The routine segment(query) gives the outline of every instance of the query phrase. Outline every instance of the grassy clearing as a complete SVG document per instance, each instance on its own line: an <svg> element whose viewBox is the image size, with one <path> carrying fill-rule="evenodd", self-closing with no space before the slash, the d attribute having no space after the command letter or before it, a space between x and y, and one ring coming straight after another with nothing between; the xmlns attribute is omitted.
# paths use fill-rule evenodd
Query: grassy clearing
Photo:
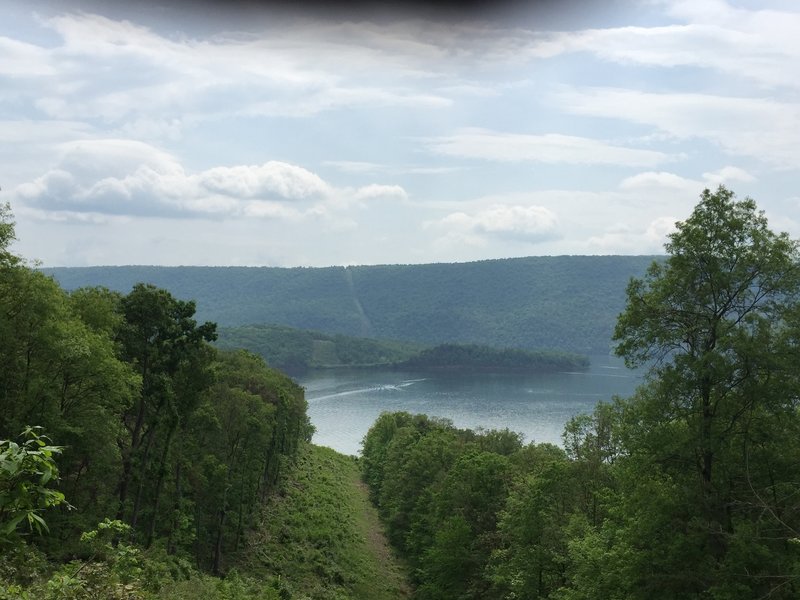
<svg viewBox="0 0 800 600"><path fill-rule="evenodd" d="M240 568L252 576L279 575L294 597L331 600L391 600L410 597L404 572L388 547L375 510L369 502L366 489L361 482L359 468L355 459L322 447L307 445L301 452L296 468L284 481L280 490L264 511L258 529L251 537L242 557Z"/></svg>

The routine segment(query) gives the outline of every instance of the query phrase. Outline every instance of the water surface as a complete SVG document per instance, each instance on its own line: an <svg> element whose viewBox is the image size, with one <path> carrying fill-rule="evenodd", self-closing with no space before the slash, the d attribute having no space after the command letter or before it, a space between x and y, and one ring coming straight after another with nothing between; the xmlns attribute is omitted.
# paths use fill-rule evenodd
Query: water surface
<svg viewBox="0 0 800 600"><path fill-rule="evenodd" d="M316 429L313 442L347 454L359 454L361 440L377 417L384 411L405 411L450 419L458 428L507 428L524 434L525 441L560 443L564 424L573 416L582 412L591 412L599 400L610 400L613 395L628 396L641 381L641 373L626 369L621 360L608 356L593 356L588 371L541 374L494 373L440 373L385 370L322 370L309 372L298 380L306 389L310 418Z"/></svg>

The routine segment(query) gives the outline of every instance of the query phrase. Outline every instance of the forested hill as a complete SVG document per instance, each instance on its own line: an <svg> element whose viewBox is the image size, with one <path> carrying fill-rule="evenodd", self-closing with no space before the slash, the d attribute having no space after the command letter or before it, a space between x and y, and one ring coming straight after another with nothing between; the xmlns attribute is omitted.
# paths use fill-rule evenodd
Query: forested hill
<svg viewBox="0 0 800 600"><path fill-rule="evenodd" d="M236 267L152 267L144 266L57 268L43 269L67 289L99 285L127 293L136 282L147 282L170 291L176 298L196 300L198 320L212 320L222 326L269 323L341 334L427 343L458 342L533 349L554 348L586 353L608 351L614 323L624 304L624 291L630 276L642 276L654 256L563 256L490 260L467 263L311 268Z"/></svg>

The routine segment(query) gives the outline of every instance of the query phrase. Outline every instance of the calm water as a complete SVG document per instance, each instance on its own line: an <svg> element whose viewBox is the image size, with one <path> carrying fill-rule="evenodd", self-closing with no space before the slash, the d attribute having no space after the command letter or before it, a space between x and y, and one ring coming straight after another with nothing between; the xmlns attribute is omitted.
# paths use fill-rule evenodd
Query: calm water
<svg viewBox="0 0 800 600"><path fill-rule="evenodd" d="M614 394L628 396L641 381L641 373L628 370L619 359L608 356L592 356L589 371L531 375L471 373L445 374L402 371L344 370L324 370L309 373L298 381L306 388L310 419L316 428L313 442L347 454L359 454L361 440L376 418L384 411L404 411L448 418L458 427L508 428L524 434L526 441L561 443L561 433L566 422L575 414L592 411L598 401L609 400Z"/></svg>

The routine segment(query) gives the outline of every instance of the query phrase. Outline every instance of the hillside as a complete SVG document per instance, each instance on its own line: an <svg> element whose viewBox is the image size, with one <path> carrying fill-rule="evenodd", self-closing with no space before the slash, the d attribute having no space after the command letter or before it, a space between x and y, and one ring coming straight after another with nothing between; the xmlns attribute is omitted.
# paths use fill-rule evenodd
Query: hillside
<svg viewBox="0 0 800 600"><path fill-rule="evenodd" d="M415 355L423 348L419 345L407 342L384 341L298 329L280 325L248 325L236 327L223 327L218 330L219 337L215 344L219 348L234 349L242 348L262 356L270 366L295 374L311 368L342 366L363 366L392 364L403 361Z"/></svg>
<svg viewBox="0 0 800 600"><path fill-rule="evenodd" d="M147 282L166 289L179 298L196 300L198 320L212 320L224 327L267 323L355 336L433 344L451 342L532 349L552 348L584 353L607 352L616 317L623 308L625 287L631 276L641 276L654 257L642 256L564 256L519 258L460 263L310 268L232 267L153 267L141 266L62 268L43 269L67 289L99 285L127 293L136 282Z"/></svg>
<svg viewBox="0 0 800 600"><path fill-rule="evenodd" d="M369 501L367 489L361 480L360 467L354 458L342 455L328 448L304 444L297 461L273 498L263 509L258 522L237 560L237 567L245 574L266 581L278 576L288 597L315 600L398 600L411 596L404 569L389 547L375 508Z"/></svg>

